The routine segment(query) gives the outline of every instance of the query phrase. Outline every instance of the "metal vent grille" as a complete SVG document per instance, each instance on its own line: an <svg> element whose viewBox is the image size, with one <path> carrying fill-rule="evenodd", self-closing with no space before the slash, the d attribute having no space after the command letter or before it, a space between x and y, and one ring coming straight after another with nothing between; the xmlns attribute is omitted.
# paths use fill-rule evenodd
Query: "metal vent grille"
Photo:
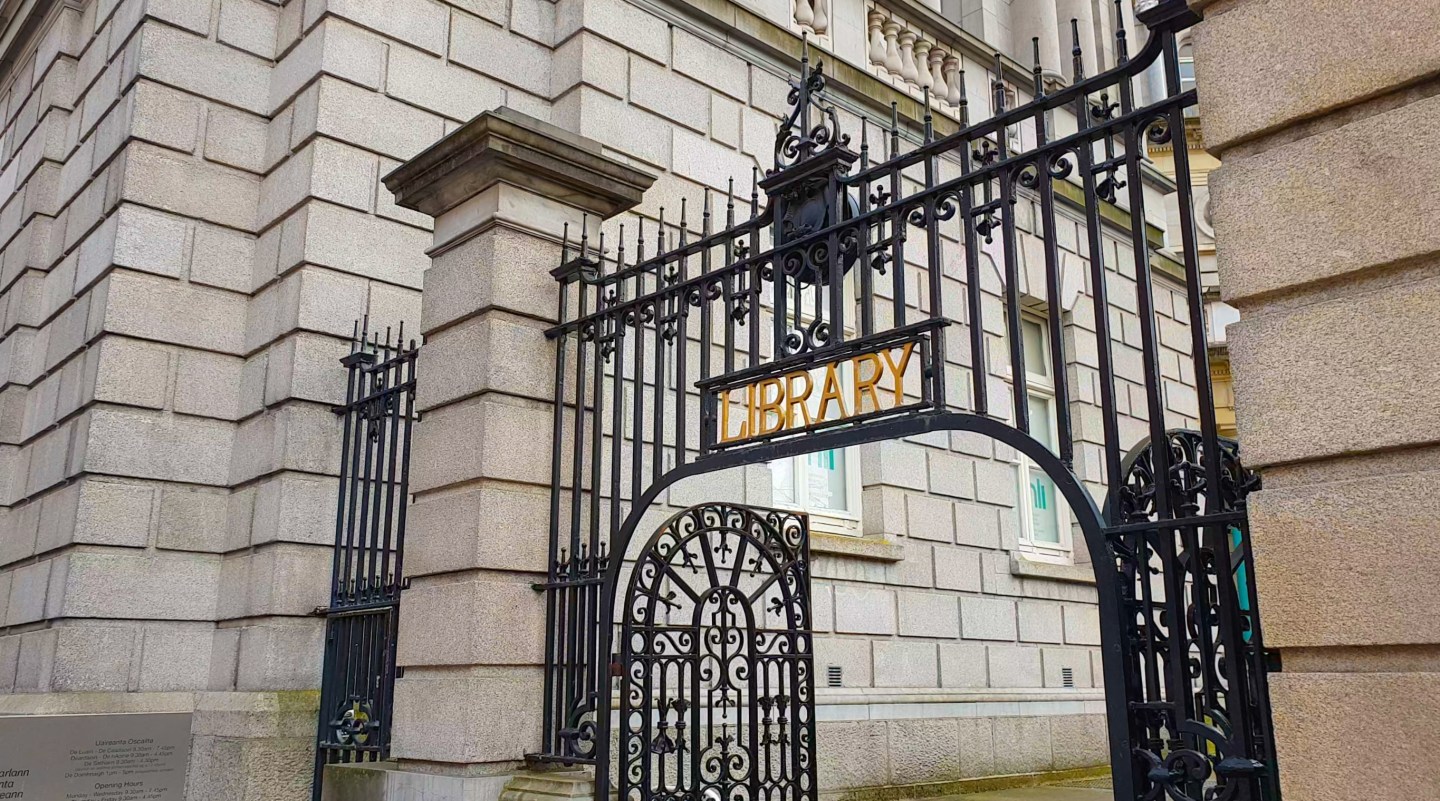
<svg viewBox="0 0 1440 801"><path fill-rule="evenodd" d="M1073 671L1072 667L1061 667L1062 686L1066 688L1071 688L1075 687Z"/></svg>
<svg viewBox="0 0 1440 801"><path fill-rule="evenodd" d="M828 665L826 672L827 687L841 687L843 684L843 668L839 665Z"/></svg>

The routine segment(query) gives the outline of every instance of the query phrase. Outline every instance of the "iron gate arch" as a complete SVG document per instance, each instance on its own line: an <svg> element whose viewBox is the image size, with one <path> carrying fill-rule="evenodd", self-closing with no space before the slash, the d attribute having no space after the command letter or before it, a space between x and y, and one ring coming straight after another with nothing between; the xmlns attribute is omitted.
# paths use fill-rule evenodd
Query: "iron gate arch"
<svg viewBox="0 0 1440 801"><path fill-rule="evenodd" d="M639 553L625 594L619 639L621 655L618 791L620 799L642 801L650 798L801 801L816 798L813 652L810 625L807 517L799 513L709 502L679 512L659 527Z"/></svg>
<svg viewBox="0 0 1440 801"><path fill-rule="evenodd" d="M1181 83L1176 34L1198 19L1181 0L1159 0L1137 13L1151 34L1133 60L1118 29L1113 69L1084 78L1078 31L1073 28L1075 83L1053 89L1035 64L1030 102L1010 108L1011 76L998 56L991 76L991 117L972 124L962 90L957 132L937 137L928 95L915 122L920 136L904 149L896 110L871 159L870 122L862 122L857 153L825 98L826 76L804 56L776 142L774 168L753 178L748 199L727 191L722 205L706 192L697 224L682 201L678 223L661 218L648 247L643 219L632 241L621 233L613 253L586 233L563 248L557 309L552 474L544 739L538 761L595 765L598 795L610 791L613 678L624 675L627 655L615 652L616 603L627 549L643 516L664 490L685 477L827 449L951 430L973 431L1011 445L1043 470L1069 505L1096 571L1112 773L1118 801L1243 801L1278 798L1251 563L1245 550L1243 492L1233 493L1239 455L1216 434L1187 155L1175 148L1180 252L1164 256L1148 230L1142 173L1147 147L1174 139L1197 95ZM1031 437L1024 360L1017 206L1023 198L1039 212L1029 233L1042 240L1039 291L1048 301L1048 367L1055 378L1055 449ZM1174 259L1183 284L1196 405L1194 438L1171 436L1171 395L1162 369L1154 259ZM1094 328L1068 335L1060 308L1062 262L1055 223L1062 207L1084 218L1084 272ZM1132 390L1120 385L1109 294L1116 281L1132 281L1141 352ZM1109 490L1105 514L1077 474L1077 437L1071 406L1093 374L1098 473L1086 477ZM996 249L1003 340L991 347L980 260L981 242ZM1122 436L1120 390L1146 428L1155 449ZM1159 74L1163 95L1140 103L1135 87L1148 74ZM964 258L959 278L946 274L943 255L958 249ZM1081 337L1093 337L1093 365L1076 361ZM1052 129L1055 111L1074 114L1075 132ZM959 285L959 304L942 290L947 280ZM840 389L840 368L854 376L852 390ZM637 801L666 796L643 787ZM997 383L1009 402L991 401ZM819 387L818 411L805 406ZM1116 238L1128 249L1101 250Z"/></svg>

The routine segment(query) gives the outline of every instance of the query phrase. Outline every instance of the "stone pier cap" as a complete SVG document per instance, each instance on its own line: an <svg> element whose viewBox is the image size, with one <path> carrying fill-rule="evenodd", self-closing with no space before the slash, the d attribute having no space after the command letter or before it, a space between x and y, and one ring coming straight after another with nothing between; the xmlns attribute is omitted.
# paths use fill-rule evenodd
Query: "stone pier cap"
<svg viewBox="0 0 1440 801"><path fill-rule="evenodd" d="M482 113L384 177L382 182L394 194L397 204L437 218L502 183L530 194L567 205L604 219L637 205L656 177L603 154L601 143L572 133L544 121L506 107Z"/></svg>

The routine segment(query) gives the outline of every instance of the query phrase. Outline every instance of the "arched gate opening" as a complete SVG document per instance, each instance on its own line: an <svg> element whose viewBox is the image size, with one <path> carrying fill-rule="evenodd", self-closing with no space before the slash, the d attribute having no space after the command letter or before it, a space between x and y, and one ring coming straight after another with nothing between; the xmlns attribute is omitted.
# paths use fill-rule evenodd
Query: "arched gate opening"
<svg viewBox="0 0 1440 801"><path fill-rule="evenodd" d="M1275 799L1278 794L1243 498L1256 483L1215 428L1190 189L1183 148L1177 148L1178 252L1148 222L1143 174L1147 145L1170 142L1197 98L1181 83L1175 37L1194 17L1169 1L1142 15L1151 36L1132 60L1120 34L1115 68L1085 79L1077 35L1074 84L1055 88L1036 64L1025 103L999 58L989 75L991 117L972 124L963 82L953 132L940 134L928 90L914 130L903 137L897 109L871 142L871 122L862 118L857 151L828 98L822 68L804 59L776 140L774 165L743 194L705 195L700 213L652 227L649 256L643 219L632 239L620 227L613 252L584 233L554 273L560 284L556 363L545 723L542 762L594 765L598 797L615 783L625 801L816 799L805 522L799 515L721 503L700 504L665 520L632 558L627 552L664 493L681 479L818 451L950 431L975 432L1016 449L1064 499L1095 572L1112 777L1116 799ZM1041 368L1053 379L1053 404L1037 407L1024 378ZM1043 348L1028 352L1021 320L1039 302ZM1183 291L1158 288L1157 272L1170 272ZM1061 223L1083 237L1062 247Z"/></svg>

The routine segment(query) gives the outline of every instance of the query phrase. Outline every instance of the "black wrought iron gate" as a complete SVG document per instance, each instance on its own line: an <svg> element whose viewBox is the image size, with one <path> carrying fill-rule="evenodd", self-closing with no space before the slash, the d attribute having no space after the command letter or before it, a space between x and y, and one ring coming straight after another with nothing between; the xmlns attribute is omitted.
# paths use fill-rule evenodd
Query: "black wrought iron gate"
<svg viewBox="0 0 1440 801"><path fill-rule="evenodd" d="M893 107L886 126L862 121L855 151L830 101L823 69L803 57L775 143L774 166L744 190L681 205L677 216L612 232L613 253L584 234L564 248L558 279L554 413L544 741L536 760L595 766L598 795L608 795L615 758L623 801L785 801L813 794L810 724L796 728L797 693L809 693L809 673L785 686L749 688L748 727L712 734L719 707L707 693L739 683L705 664L768 665L758 642L807 644L803 615L736 645L704 642L701 632L748 632L751 594L727 587L714 548L735 536L767 543L766 533L693 536L721 506L667 523L637 558L629 547L652 505L679 480L818 451L953 430L976 432L1013 447L1044 473L1068 508L1095 570L1112 775L1116 801L1277 801L1278 793L1266 676L1244 505L1255 482L1215 425L1193 198L1183 131L1197 92L1183 82L1177 35L1198 19L1183 0L1146 0L1136 6L1149 37L1132 59L1123 26L1117 28L1112 69L1085 78L1079 30L1072 25L1073 84L1049 84L1036 56L1024 104L1015 77L998 55L989 73L989 117L973 123L961 73L953 133L938 136L929 93L906 131ZM1173 143L1176 204L1170 246L1146 213L1149 147ZM1053 381L1053 412L1032 421L1022 320L1041 303L1043 370ZM772 756L755 751L781 712L776 696L787 697L790 772L779 793L764 792ZM805 575L802 548L774 553L772 563ZM1066 286L1083 285L1085 308L1061 309ZM612 749L612 696L621 688L618 751ZM639 559L628 596L620 592L629 557ZM1063 255L1059 221L1073 226ZM1047 423L1055 433L1046 443L1034 436ZM1106 488L1103 511L1092 487Z"/></svg>
<svg viewBox="0 0 1440 801"><path fill-rule="evenodd" d="M395 644L403 576L404 537L408 502L408 475L413 427L417 417L414 406L418 349L414 341L405 342L403 332L392 343L389 331L383 340L358 327L350 353L340 361L348 373L346 404L333 410L343 417L343 438L329 607L315 610L325 617L325 644L312 797L319 800L325 764L378 761L388 758L396 666Z"/></svg>
<svg viewBox="0 0 1440 801"><path fill-rule="evenodd" d="M621 657L618 790L620 799L813 801L816 796L814 694L810 624L807 517L797 513L711 502L688 509L667 520L645 545L632 569L623 605L619 641Z"/></svg>

